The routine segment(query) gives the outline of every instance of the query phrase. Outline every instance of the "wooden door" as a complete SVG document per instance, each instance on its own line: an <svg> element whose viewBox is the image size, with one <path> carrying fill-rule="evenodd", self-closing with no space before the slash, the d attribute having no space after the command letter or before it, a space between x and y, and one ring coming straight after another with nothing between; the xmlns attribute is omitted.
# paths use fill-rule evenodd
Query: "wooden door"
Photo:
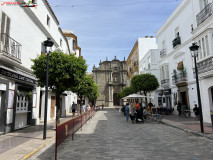
<svg viewBox="0 0 213 160"><path fill-rule="evenodd" d="M50 118L56 117L55 116L55 96L51 96L51 109Z"/></svg>

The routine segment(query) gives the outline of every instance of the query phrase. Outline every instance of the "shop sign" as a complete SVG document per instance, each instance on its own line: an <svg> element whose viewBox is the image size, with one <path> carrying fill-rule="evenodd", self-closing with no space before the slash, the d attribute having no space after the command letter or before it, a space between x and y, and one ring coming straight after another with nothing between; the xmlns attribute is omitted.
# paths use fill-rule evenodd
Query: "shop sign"
<svg viewBox="0 0 213 160"><path fill-rule="evenodd" d="M18 80L23 81L29 83L36 84L36 80L34 80L25 76L12 72L2 68L0 68L0 74L1 74L8 77Z"/></svg>

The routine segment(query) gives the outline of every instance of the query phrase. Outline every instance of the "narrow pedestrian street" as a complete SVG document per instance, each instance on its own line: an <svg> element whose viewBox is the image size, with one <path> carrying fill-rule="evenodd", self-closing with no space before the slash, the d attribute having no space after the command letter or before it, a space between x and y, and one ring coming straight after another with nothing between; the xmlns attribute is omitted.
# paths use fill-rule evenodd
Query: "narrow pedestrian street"
<svg viewBox="0 0 213 160"><path fill-rule="evenodd" d="M71 137L70 137L58 147L58 159L77 160L110 160L114 159L137 160L175 160L173 159L182 160L212 160L213 154L212 145L213 147L213 141L203 137L199 137L157 122L149 122L142 124L133 124L129 121L127 123L122 113L118 112L118 110L112 108L99 111L96 114L88 123L84 125L82 131L78 131L74 137L74 142ZM32 157L32 159L42 159L40 160L54 159L54 145L36 157Z"/></svg>

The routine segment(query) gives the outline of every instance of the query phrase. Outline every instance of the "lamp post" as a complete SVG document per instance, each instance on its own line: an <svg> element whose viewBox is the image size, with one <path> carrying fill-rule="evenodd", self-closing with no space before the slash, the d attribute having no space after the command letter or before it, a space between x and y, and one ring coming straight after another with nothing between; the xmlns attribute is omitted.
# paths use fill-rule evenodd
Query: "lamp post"
<svg viewBox="0 0 213 160"><path fill-rule="evenodd" d="M49 52L47 50L47 57L46 72L46 88L45 93L46 91L45 96L45 107L44 118L44 122L43 135L43 139L46 139L46 135L47 121L47 114L48 98L48 79L49 63L49 57L50 49ZM47 40L43 42L43 43L46 48L49 47L50 47L51 50L52 45L53 47L54 42L52 42L50 38L47 38Z"/></svg>
<svg viewBox="0 0 213 160"><path fill-rule="evenodd" d="M191 52L192 57L194 57L195 72L196 78L197 93L198 97L199 112L200 120L200 128L202 133L204 133L203 120L202 111L202 107L200 95L199 81L198 76L197 66L196 59L197 55L198 57L198 51L199 47L200 46L196 45L196 43L192 43L192 46L190 47L189 48Z"/></svg>

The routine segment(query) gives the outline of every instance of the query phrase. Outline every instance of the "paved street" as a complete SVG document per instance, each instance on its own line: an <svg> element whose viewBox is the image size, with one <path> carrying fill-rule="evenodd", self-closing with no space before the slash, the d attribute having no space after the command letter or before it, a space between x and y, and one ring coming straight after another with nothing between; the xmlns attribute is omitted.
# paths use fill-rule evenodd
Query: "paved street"
<svg viewBox="0 0 213 160"><path fill-rule="evenodd" d="M156 122L140 124L131 124L131 122L126 122L123 114L114 109L97 112L93 119L83 127L83 131L79 131L75 136L73 141L69 137L58 149L58 159L77 160L106 160L116 159L135 160L175 160L173 159L182 160L212 160L213 154L212 145L213 147L213 141L202 137L198 137L174 128ZM54 159L54 145L40 155L36 159Z"/></svg>

